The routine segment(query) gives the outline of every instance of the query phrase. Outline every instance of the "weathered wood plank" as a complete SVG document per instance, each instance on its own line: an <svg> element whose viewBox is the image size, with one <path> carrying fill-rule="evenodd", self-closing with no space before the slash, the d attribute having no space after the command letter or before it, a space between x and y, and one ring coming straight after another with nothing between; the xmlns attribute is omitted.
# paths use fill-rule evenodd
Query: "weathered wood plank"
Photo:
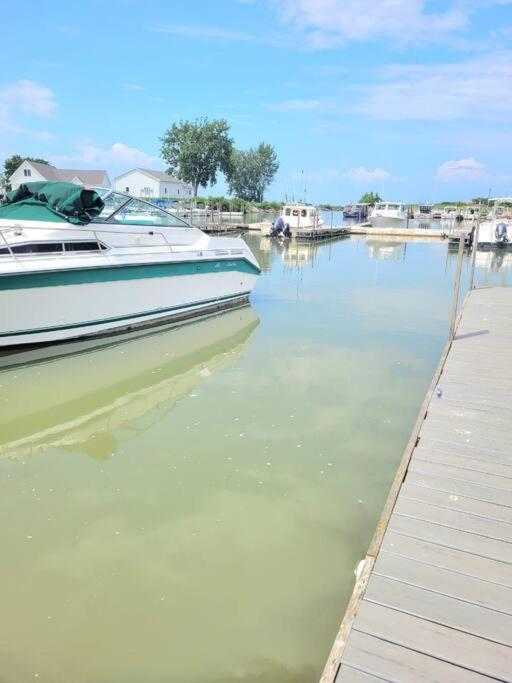
<svg viewBox="0 0 512 683"><path fill-rule="evenodd" d="M385 679L360 670L344 664L340 668L335 679L336 683L389 683L388 679Z"/></svg>
<svg viewBox="0 0 512 683"><path fill-rule="evenodd" d="M359 612L355 630L386 640L459 666L471 671L512 683L512 651L509 647L401 612L390 608L363 600Z"/></svg>
<svg viewBox="0 0 512 683"><path fill-rule="evenodd" d="M455 629L511 647L512 643L512 615L499 612L440 593L373 573L370 578L364 599L385 606Z"/></svg>
<svg viewBox="0 0 512 683"><path fill-rule="evenodd" d="M347 649L344 661L353 666L373 673L378 672L385 680L424 683L488 683L492 680L487 677L451 664L434 657L428 656L358 631L354 631ZM337 681L347 682L351 680L340 677Z"/></svg>
<svg viewBox="0 0 512 683"><path fill-rule="evenodd" d="M417 538L485 557L512 564L512 544L459 530L415 518L394 514L391 519L388 528L394 531Z"/></svg>
<svg viewBox="0 0 512 683"><path fill-rule="evenodd" d="M454 466L423 461L419 459L413 458L409 467L409 472L414 472L442 476L478 484L492 488L509 492L512 492L512 480L504 477L478 472L465 468L456 467Z"/></svg>
<svg viewBox="0 0 512 683"><path fill-rule="evenodd" d="M379 553L372 576L378 575L432 591L489 609L512 615L512 588L500 585L471 576L461 575L458 571L454 571L413 559L389 553L383 550ZM459 569L461 563L459 558Z"/></svg>
<svg viewBox="0 0 512 683"><path fill-rule="evenodd" d="M459 510L447 509L421 501L413 500L401 495L395 507L394 515L401 515L430 522L449 528L483 536L512 544L512 526L508 523L477 516Z"/></svg>
<svg viewBox="0 0 512 683"><path fill-rule="evenodd" d="M450 454L443 452L427 450L426 448L417 448L415 452L415 461L421 460L455 466L488 474L493 474L507 478L512 479L512 465L504 463L496 462L496 460L490 460L472 457L468 455L460 455Z"/></svg>
<svg viewBox="0 0 512 683"><path fill-rule="evenodd" d="M493 559L484 557L453 548L388 530L382 545L382 552L390 553L397 556L410 559L458 573L462 576L469 576L507 587L512 589L512 573L510 565Z"/></svg>
<svg viewBox="0 0 512 683"><path fill-rule="evenodd" d="M400 498L405 498L420 501L448 509L455 510L482 517L512 524L512 508L497 504L473 499L464 496L451 494L447 492L416 485L407 480L402 487Z"/></svg>
<svg viewBox="0 0 512 683"><path fill-rule="evenodd" d="M429 474L424 472L414 472L409 470L406 481L409 483L427 487L457 495L461 495L483 501L497 504L505 506L512 507L512 493L472 482L461 481L457 479L450 477Z"/></svg>

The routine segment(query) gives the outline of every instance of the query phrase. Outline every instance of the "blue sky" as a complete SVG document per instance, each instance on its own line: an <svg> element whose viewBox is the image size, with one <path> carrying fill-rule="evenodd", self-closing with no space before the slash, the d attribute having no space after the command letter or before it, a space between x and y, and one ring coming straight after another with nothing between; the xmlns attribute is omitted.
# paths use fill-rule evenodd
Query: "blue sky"
<svg viewBox="0 0 512 683"><path fill-rule="evenodd" d="M44 157L61 167L106 168L112 177L135 166L164 168L159 156L159 138L174 121L202 116L227 118L237 148L248 148L264 141L276 146L281 168L266 197L278 199L307 192L307 200L338 202L356 201L365 190L376 190L390 199L435 201L512 193L512 0L226 0L204 1L52 0L42 11L40 2L25 1L22 13L14 2L2 7L0 99L0 160L13 153ZM222 179L214 190L225 191Z"/></svg>

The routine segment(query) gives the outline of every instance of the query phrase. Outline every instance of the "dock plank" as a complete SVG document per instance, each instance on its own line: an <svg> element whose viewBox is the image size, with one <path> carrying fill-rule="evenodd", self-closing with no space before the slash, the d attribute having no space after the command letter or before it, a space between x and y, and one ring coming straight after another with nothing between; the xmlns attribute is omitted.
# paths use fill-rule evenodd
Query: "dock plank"
<svg viewBox="0 0 512 683"><path fill-rule="evenodd" d="M385 577L470 603L492 610L503 612L512 616L512 588L486 581L438 566L413 559L398 556L381 550L375 566L373 575Z"/></svg>
<svg viewBox="0 0 512 683"><path fill-rule="evenodd" d="M426 521L452 529L480 535L488 538L506 542L512 545L512 526L507 523L478 516L462 511L451 509L446 509L426 502L413 500L401 495L396 505L394 517L398 515Z"/></svg>
<svg viewBox="0 0 512 683"><path fill-rule="evenodd" d="M478 500L460 495L456 495L412 483L407 480L402 487L402 498L420 501L448 509L455 510L482 517L512 524L512 508L497 504Z"/></svg>
<svg viewBox="0 0 512 683"><path fill-rule="evenodd" d="M373 573L369 581L364 600L416 616L420 618L511 647L512 643L512 615L500 612L441 593Z"/></svg>
<svg viewBox="0 0 512 683"><path fill-rule="evenodd" d="M493 679L443 661L437 658L426 655L385 640L380 639L361 632L354 632L347 647L346 656L344 660L348 664L371 674L382 676L384 680L395 681L417 681L421 683L488 683ZM337 683L348 683L352 679L344 677L343 666L342 671L336 679Z"/></svg>
<svg viewBox="0 0 512 683"><path fill-rule="evenodd" d="M512 683L512 651L509 647L408 614L363 599L354 630L365 633L461 667L467 670L504 681Z"/></svg>
<svg viewBox="0 0 512 683"><path fill-rule="evenodd" d="M469 576L507 587L512 588L512 572L509 565L498 560L477 555L422 539L411 537L388 529L382 545L381 552L387 552L405 558L413 559L420 562L458 573L462 576Z"/></svg>

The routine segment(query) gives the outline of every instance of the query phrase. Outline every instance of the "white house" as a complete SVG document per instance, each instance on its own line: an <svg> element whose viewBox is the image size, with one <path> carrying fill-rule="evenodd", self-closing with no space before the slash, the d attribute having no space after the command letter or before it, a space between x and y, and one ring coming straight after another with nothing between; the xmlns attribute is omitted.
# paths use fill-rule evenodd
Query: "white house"
<svg viewBox="0 0 512 683"><path fill-rule="evenodd" d="M114 179L114 189L118 191L141 197L178 198L185 198L193 196L193 186L182 181L175 177L164 172L140 168L136 168L125 173L119 176Z"/></svg>
<svg viewBox="0 0 512 683"><path fill-rule="evenodd" d="M48 164L25 160L10 177L9 181L13 190L17 189L21 183L40 181L62 181L90 187L98 187L111 188L111 182L106 171L102 170L60 169Z"/></svg>

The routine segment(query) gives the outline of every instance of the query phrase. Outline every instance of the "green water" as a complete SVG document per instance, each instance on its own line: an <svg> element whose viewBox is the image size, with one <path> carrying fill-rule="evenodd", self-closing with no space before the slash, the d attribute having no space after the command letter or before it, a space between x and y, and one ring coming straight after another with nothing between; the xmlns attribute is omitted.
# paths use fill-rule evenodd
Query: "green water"
<svg viewBox="0 0 512 683"><path fill-rule="evenodd" d="M19 683L35 680L56 683L310 683L318 679L352 588L354 568L366 550L396 468L446 338L455 261L444 243L380 243L354 239L321 246L284 248L254 236L247 237L263 267L250 307L192 324L94 350L0 371L0 484L1 544L0 677L3 683ZM478 281L506 283L503 264L479 266Z"/></svg>

